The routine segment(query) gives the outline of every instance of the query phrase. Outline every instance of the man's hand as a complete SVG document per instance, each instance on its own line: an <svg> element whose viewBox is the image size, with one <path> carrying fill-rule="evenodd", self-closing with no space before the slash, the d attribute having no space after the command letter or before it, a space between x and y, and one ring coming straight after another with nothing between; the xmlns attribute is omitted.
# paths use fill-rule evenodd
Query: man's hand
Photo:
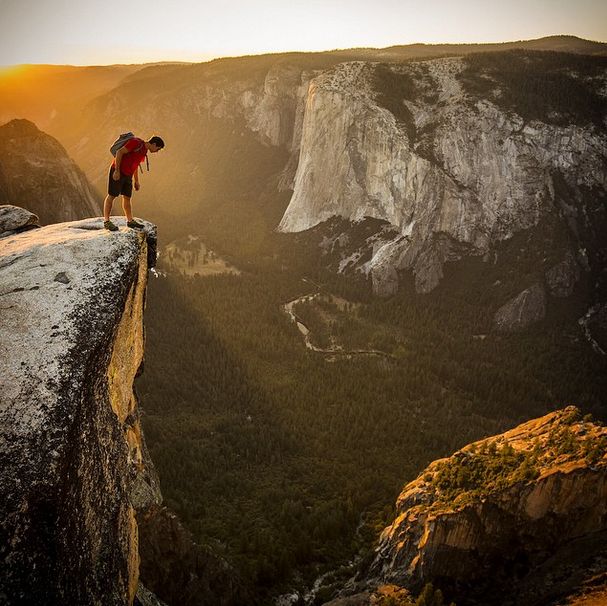
<svg viewBox="0 0 607 606"><path fill-rule="evenodd" d="M119 181L120 179L120 171L118 170L114 170L113 173L112 177L114 181Z"/></svg>
<svg viewBox="0 0 607 606"><path fill-rule="evenodd" d="M134 184L134 187L136 191L139 191L140 187L140 184L137 180Z"/></svg>

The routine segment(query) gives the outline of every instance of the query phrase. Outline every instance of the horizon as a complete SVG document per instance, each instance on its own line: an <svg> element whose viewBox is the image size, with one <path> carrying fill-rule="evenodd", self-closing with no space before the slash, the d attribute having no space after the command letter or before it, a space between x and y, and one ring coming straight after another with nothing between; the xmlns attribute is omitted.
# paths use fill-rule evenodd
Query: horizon
<svg viewBox="0 0 607 606"><path fill-rule="evenodd" d="M421 46L435 47L444 46L480 46L503 45L534 42L558 38L570 38L593 44L607 44L607 40L596 40L585 38L572 34L562 33L543 36L536 38L524 38L495 41L465 42L415 42L378 47L368 46L357 46L338 48L331 48L315 50L286 50L250 53L239 55L226 55L214 56L198 60L184 60L171 58L140 62L134 61L103 63L53 63L49 62L37 63L18 63L6 64L0 63L0 71L8 71L13 68L42 67L103 67L132 66L180 64L185 65L191 64L208 63L218 60L222 60L275 55L336 53L365 49L381 51L393 48L403 48Z"/></svg>
<svg viewBox="0 0 607 606"><path fill-rule="evenodd" d="M461 0L456 4L433 0L420 4L407 0L379 0L371 6L361 0L306 0L296 0L286 8L276 0L259 0L253 4L240 0L227 0L225 5L196 4L191 0L181 0L169 9L155 2L143 11L129 5L117 9L121 23L135 23L132 28L111 28L111 20L100 18L108 9L96 0L84 0L75 6L64 0L2 0L3 18L0 24L0 55L3 66L40 65L102 66L159 63L198 63L223 58L299 52L305 53L362 48L382 49L395 46L456 44L499 44L559 36L570 36L603 43L607 40L607 4L599 0L582 0L573 7L563 0L512 0L507 6L495 5L479 0Z"/></svg>

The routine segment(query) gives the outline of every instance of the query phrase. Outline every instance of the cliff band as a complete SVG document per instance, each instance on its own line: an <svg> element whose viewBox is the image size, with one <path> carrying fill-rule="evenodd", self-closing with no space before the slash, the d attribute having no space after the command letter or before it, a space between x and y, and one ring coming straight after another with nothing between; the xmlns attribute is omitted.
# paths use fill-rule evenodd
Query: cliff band
<svg viewBox="0 0 607 606"><path fill-rule="evenodd" d="M152 481L145 467L145 452L133 383L143 358L143 312L148 268L155 260L155 226L146 223L145 234L121 226L120 231L112 234L102 229L101 218L53 225L0 238L0 604L131 604L137 590L139 559L135 508L154 501Z"/></svg>

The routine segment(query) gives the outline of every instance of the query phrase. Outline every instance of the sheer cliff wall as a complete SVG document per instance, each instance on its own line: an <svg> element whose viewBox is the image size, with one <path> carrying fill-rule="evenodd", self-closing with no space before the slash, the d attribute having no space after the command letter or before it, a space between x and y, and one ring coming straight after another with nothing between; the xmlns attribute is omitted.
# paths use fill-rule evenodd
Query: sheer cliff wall
<svg viewBox="0 0 607 606"><path fill-rule="evenodd" d="M132 604L137 590L139 567L136 509L160 501L153 470L148 467L133 382L143 359L143 313L148 267L155 261L155 227L147 223L145 234L124 228L113 234L103 230L100 218L59 224L0 237L0 604Z"/></svg>

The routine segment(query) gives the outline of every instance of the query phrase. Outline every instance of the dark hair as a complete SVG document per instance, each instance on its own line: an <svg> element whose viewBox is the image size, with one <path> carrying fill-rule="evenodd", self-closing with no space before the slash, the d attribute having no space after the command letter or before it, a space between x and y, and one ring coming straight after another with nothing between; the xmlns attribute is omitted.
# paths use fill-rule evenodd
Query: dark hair
<svg viewBox="0 0 607 606"><path fill-rule="evenodd" d="M154 136L150 138L149 143L154 144L159 148L164 148L165 144L162 138L158 136Z"/></svg>

